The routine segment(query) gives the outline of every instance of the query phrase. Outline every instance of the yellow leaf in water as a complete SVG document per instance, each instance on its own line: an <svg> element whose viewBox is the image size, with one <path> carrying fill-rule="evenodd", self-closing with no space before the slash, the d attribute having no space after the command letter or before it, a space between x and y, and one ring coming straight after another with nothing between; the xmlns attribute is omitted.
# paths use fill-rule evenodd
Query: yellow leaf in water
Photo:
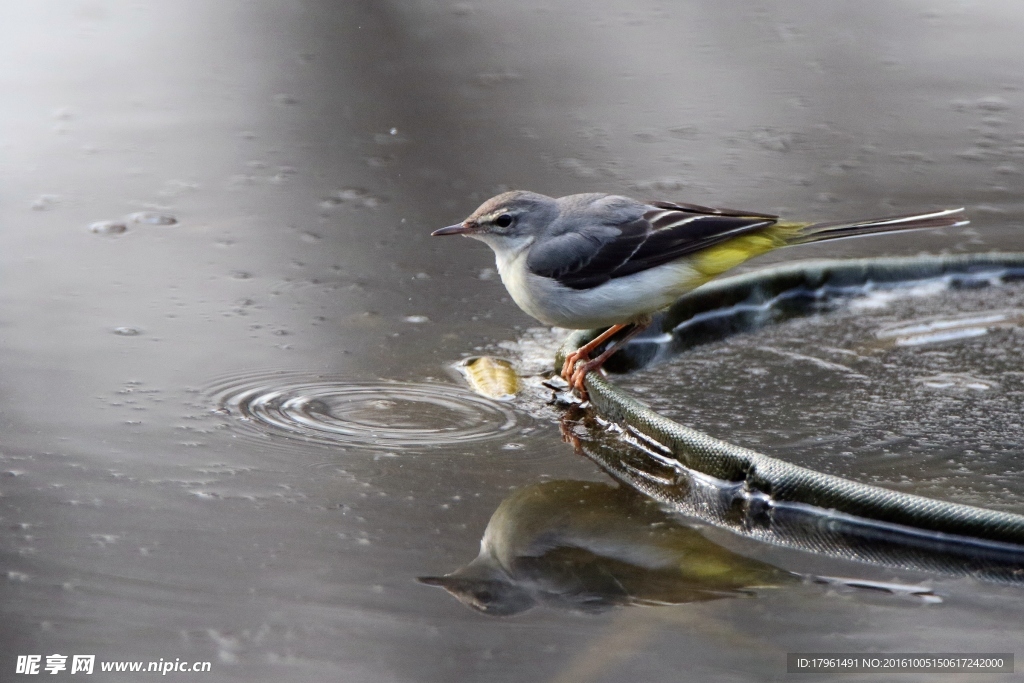
<svg viewBox="0 0 1024 683"><path fill-rule="evenodd" d="M500 400L508 400L514 397L520 389L519 378L510 362L506 360L487 356L481 356L467 359L460 364L459 368L466 378L472 389L478 393L489 398Z"/></svg>

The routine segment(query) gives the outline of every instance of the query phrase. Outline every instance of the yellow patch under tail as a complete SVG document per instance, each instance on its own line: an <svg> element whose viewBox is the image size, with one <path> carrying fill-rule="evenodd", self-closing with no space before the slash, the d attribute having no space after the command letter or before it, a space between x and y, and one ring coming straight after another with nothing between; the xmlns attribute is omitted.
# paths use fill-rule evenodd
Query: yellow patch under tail
<svg viewBox="0 0 1024 683"><path fill-rule="evenodd" d="M752 258L789 244L808 223L780 223L772 225L757 233L740 236L707 249L695 255L692 266L708 280L717 276L735 267Z"/></svg>

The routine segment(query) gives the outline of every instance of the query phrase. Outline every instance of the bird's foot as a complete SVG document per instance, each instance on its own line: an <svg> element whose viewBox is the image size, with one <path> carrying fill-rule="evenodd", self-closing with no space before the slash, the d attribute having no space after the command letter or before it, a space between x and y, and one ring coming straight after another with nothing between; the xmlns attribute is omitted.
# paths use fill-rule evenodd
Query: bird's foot
<svg viewBox="0 0 1024 683"><path fill-rule="evenodd" d="M575 372L575 367L579 361L585 361L589 360L589 355L581 346L581 348L567 354L561 371L561 377L572 385L572 378Z"/></svg>
<svg viewBox="0 0 1024 683"><path fill-rule="evenodd" d="M590 353L595 349L604 343L627 325L623 324L618 324L610 327L589 342L567 355L562 370L561 374L564 379L572 385L572 378L575 373L575 367L579 361L585 361L590 362Z"/></svg>
<svg viewBox="0 0 1024 683"><path fill-rule="evenodd" d="M584 401L588 400L588 393L585 386L585 381L587 374L600 368L604 360L603 358L593 360L589 360L576 368L571 375L569 380L570 384L579 394Z"/></svg>

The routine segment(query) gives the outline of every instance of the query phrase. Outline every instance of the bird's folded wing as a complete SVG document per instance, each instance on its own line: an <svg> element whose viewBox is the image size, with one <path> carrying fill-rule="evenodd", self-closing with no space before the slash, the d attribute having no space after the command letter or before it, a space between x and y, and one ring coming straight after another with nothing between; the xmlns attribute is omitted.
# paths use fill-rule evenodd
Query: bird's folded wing
<svg viewBox="0 0 1024 683"><path fill-rule="evenodd" d="M737 217L742 218L755 218L766 219L774 221L778 219L778 215L760 213L734 209L707 207L695 204L658 201L651 201L649 205L660 209L672 211L672 210L692 215L694 214Z"/></svg>
<svg viewBox="0 0 1024 683"><path fill-rule="evenodd" d="M722 209L712 209L695 205L654 202L642 218L615 226L601 225L586 226L559 235L547 236L533 244L527 258L527 267L535 274L552 278L572 289L587 289L596 287L612 279L636 273L663 264L775 223L775 216Z"/></svg>

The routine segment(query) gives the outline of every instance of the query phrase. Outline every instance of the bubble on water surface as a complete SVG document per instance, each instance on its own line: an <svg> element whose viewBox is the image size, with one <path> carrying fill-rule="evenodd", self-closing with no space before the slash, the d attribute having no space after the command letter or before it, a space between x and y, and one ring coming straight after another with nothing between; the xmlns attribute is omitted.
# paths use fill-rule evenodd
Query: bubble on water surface
<svg viewBox="0 0 1024 683"><path fill-rule="evenodd" d="M127 231L127 227L125 223L120 221L103 220L94 222L89 225L89 231L96 234L111 235L121 234Z"/></svg>
<svg viewBox="0 0 1024 683"><path fill-rule="evenodd" d="M125 217L125 222L132 223L150 225L173 225L178 222L176 217L168 213L153 211L139 211L131 214Z"/></svg>
<svg viewBox="0 0 1024 683"><path fill-rule="evenodd" d="M339 190L333 193L328 197L321 201L320 205L322 209L329 210L335 207L343 205L349 205L361 208L376 209L385 201L380 197L374 195L362 188L354 187L347 187Z"/></svg>
<svg viewBox="0 0 1024 683"><path fill-rule="evenodd" d="M43 211L52 209L58 204L59 200L58 195L50 194L42 194L35 199L31 204L31 209L37 211Z"/></svg>

